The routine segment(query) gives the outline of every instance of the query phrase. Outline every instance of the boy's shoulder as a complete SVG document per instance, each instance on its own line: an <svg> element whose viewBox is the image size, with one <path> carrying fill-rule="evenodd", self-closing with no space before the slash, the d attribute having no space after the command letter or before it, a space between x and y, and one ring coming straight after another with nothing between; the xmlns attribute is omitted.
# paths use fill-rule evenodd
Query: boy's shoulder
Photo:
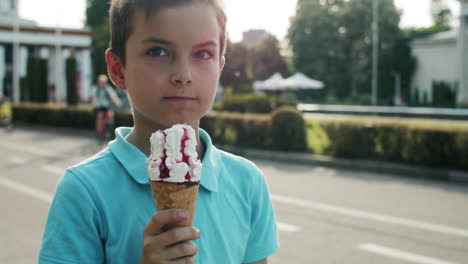
<svg viewBox="0 0 468 264"><path fill-rule="evenodd" d="M73 165L67 169L67 174L71 174L85 181L98 181L104 179L106 175L110 174L120 167L118 161L108 147L99 152L77 164Z"/></svg>
<svg viewBox="0 0 468 264"><path fill-rule="evenodd" d="M256 175L262 175L260 170L255 163L244 157L228 152L224 150L217 149L217 151L221 160L225 170L229 172L242 172L243 175L247 175L251 176Z"/></svg>

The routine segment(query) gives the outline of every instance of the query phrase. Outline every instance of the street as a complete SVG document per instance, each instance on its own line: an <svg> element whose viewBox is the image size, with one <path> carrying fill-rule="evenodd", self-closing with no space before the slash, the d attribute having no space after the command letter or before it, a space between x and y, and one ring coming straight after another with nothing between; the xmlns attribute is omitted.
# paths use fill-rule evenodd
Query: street
<svg viewBox="0 0 468 264"><path fill-rule="evenodd" d="M275 162L259 159L254 161L264 173L269 185L276 213L281 246L280 250L270 258L269 263L278 264L344 263L348 264L395 263L445 264L468 263L468 186L388 175ZM91 131L85 131L38 127L21 127L10 133L0 129L0 209L2 217L0 224L0 263L23 264L36 262L47 214L56 184L68 166L77 163L101 149Z"/></svg>

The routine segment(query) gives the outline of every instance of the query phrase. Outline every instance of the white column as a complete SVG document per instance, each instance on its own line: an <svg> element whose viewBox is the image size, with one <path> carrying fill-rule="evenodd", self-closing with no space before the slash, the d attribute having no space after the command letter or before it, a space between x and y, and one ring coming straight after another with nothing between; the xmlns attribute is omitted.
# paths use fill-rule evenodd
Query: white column
<svg viewBox="0 0 468 264"><path fill-rule="evenodd" d="M80 72L80 76L79 74L81 84L80 97L83 100L88 100L90 95L90 92L92 84L91 58L91 54L89 50L87 49L86 49L79 52L76 57L78 65L78 69L76 69Z"/></svg>
<svg viewBox="0 0 468 264"><path fill-rule="evenodd" d="M19 77L21 78L26 76L27 74L27 68L28 52L28 48L23 46L21 47L20 48L20 52Z"/></svg>
<svg viewBox="0 0 468 264"><path fill-rule="evenodd" d="M459 105L468 106L468 3L461 3L460 22L458 45L460 62L459 73L459 84L457 100Z"/></svg>
<svg viewBox="0 0 468 264"><path fill-rule="evenodd" d="M0 45L0 95L4 95L4 89L5 89L3 85L4 83L4 78L6 73L5 62L5 50L4 46Z"/></svg>
<svg viewBox="0 0 468 264"><path fill-rule="evenodd" d="M61 88L62 86L61 93L61 100L65 105L67 101L67 85L66 66L66 61L67 59L70 55L70 50L65 48L63 49L62 50L62 55L61 59L62 63L61 72Z"/></svg>
<svg viewBox="0 0 468 264"><path fill-rule="evenodd" d="M61 99L62 95L61 91L62 89L62 70L63 66L62 59L62 51L60 46L56 46L55 48L54 55L54 67L53 65L54 71L54 80L55 102L58 103L62 103Z"/></svg>

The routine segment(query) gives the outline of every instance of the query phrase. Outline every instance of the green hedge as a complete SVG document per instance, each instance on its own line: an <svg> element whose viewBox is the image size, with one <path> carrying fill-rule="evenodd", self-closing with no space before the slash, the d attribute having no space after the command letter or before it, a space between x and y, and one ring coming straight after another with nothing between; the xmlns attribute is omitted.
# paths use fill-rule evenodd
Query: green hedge
<svg viewBox="0 0 468 264"><path fill-rule="evenodd" d="M468 125L451 126L441 122L434 124L421 121L405 121L379 122L364 120L339 120L328 117L324 119L307 120L306 124L308 149L313 153L348 158L367 159L400 162L425 166L468 170ZM271 114L246 114L222 112L210 112L201 121L201 127L210 134L215 144L226 144L245 147L265 149L273 149ZM26 104L14 105L14 120L31 123L67 127L93 129L95 124L94 115L91 105L65 108L54 105ZM131 112L118 112L116 116L116 126L133 126ZM286 137L285 141L291 140L291 144L298 140L296 137Z"/></svg>
<svg viewBox="0 0 468 264"><path fill-rule="evenodd" d="M244 113L270 113L279 107L284 106L296 106L295 102L291 99L285 98L278 98L259 95L253 94L244 94L240 95L232 95L226 96L220 104L214 110L233 112Z"/></svg>
<svg viewBox="0 0 468 264"><path fill-rule="evenodd" d="M338 120L308 120L307 128L308 134L308 144L313 152L320 154L348 158L368 159L400 162L431 167L442 167L468 170L468 128L456 127L417 126L406 123L385 124Z"/></svg>

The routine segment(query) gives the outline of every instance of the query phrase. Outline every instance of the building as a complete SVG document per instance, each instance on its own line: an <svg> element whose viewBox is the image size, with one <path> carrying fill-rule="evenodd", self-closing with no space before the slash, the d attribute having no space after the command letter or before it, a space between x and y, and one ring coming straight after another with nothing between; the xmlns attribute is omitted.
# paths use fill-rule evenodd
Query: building
<svg viewBox="0 0 468 264"><path fill-rule="evenodd" d="M433 81L444 82L450 85L457 93L457 103L461 106L468 106L468 2L461 2L460 23L460 27L451 31L435 34L427 38L419 39L412 42L412 51L417 60L417 67L411 88L413 94L417 94L419 102L426 100L433 102L432 85Z"/></svg>
<svg viewBox="0 0 468 264"><path fill-rule="evenodd" d="M264 30L260 29L253 29L243 32L242 43L246 45L247 46L254 46L259 43L265 38L270 35L269 33Z"/></svg>
<svg viewBox="0 0 468 264"><path fill-rule="evenodd" d="M92 83L92 67L90 49L92 38L92 33L87 30L39 27L34 21L21 19L18 14L18 0L2 0L0 3L0 93L12 97L14 102L20 102L21 94L20 79L26 76L27 72L27 61L29 56L36 56L47 60L48 74L47 78L48 82L48 87L39 87L49 91L49 100L59 103L64 103L66 100L66 87L65 64L66 59L70 57L75 57L77 62L77 79L78 95L82 100L86 100L89 96L90 90Z"/></svg>

